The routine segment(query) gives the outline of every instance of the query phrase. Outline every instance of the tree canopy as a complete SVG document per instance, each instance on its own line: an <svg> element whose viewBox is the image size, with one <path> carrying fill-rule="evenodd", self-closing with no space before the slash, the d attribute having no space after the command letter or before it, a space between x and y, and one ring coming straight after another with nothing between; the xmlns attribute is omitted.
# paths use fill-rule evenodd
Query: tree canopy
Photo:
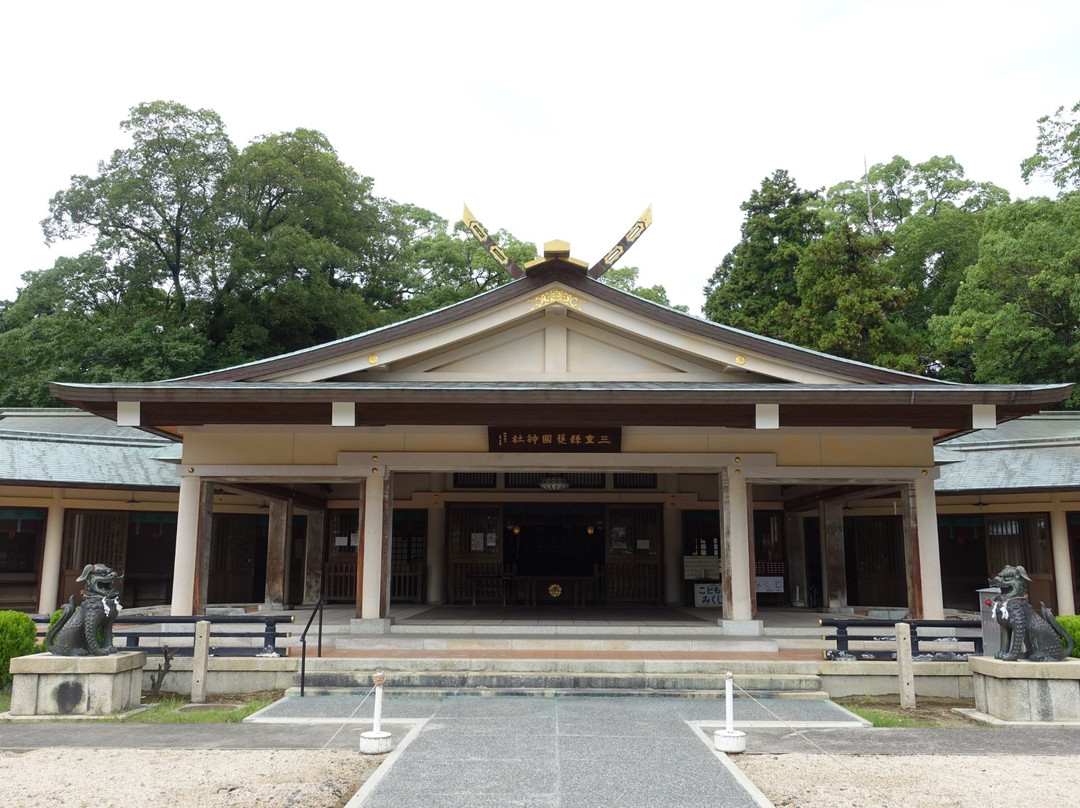
<svg viewBox="0 0 1080 808"><path fill-rule="evenodd" d="M450 234L447 222L424 208L375 196L373 181L343 163L324 134L308 129L262 136L238 150L215 112L157 100L134 107L120 126L131 142L99 164L96 176L79 175L53 197L42 227L47 242L90 236L94 244L80 256L59 258L52 268L23 274L24 286L15 300L0 306L0 405L47 405L46 381L81 381L152 380L180 376L295 350L352 334L467 297L510 280L460 226ZM503 246L519 262L535 258L535 249L500 231Z"/></svg>
<svg viewBox="0 0 1080 808"><path fill-rule="evenodd" d="M48 243L90 236L93 245L79 256L59 258L51 268L23 274L24 285L14 302L0 302L0 405L51 405L47 381L107 382L177 377L293 351L360 332L463 300L511 280L460 221L452 225L425 208L376 196L373 181L344 163L323 133L308 129L265 135L238 149L217 113L163 100L137 105L119 126L130 142L99 163L96 175L78 175L52 197L42 229ZM500 229L493 236L512 260L521 265L537 257L535 247ZM636 268L611 276L626 290L669 306L664 287L639 288Z"/></svg>
<svg viewBox="0 0 1080 808"><path fill-rule="evenodd" d="M632 266L630 267L613 267L600 276L600 280L609 286L665 306L687 313L689 309L688 305L670 303L665 286L659 285L654 285L650 287L643 287L639 285L640 268Z"/></svg>
<svg viewBox="0 0 1080 808"><path fill-rule="evenodd" d="M1048 176L1059 189L1080 189L1080 101L1066 113L1064 106L1058 108L1054 114L1041 117L1038 121L1038 135L1035 154L1021 162L1022 177L1026 182L1036 175Z"/></svg>
<svg viewBox="0 0 1080 808"><path fill-rule="evenodd" d="M826 191L802 189L786 171L779 170L764 179L742 206L744 217L740 241L723 259L706 285L705 315L715 321L844 357L955 381L994 383L1051 383L1080 380L1080 217L1080 189L1080 168L1080 106L1062 109L1039 120L1036 154L1022 163L1022 176L1048 175L1063 192L1057 199L1010 200L1007 191L992 183L971 180L954 156L936 156L918 164L901 157L868 167L862 177L837 183ZM1080 393L1068 405L1080 406Z"/></svg>
<svg viewBox="0 0 1080 808"><path fill-rule="evenodd" d="M26 274L16 300L0 302L0 406L49 405L46 381L152 380L181 376L300 349L447 306L510 281L461 221L452 224L420 206L376 196L373 181L344 163L324 134L305 128L258 137L241 149L234 145L216 112L157 100L136 106L119 126L130 142L54 195L42 227L47 242L91 236L91 248ZM852 359L955 381L1009 383L1080 381L1080 103L1038 119L1035 153L1020 164L1023 179L1046 175L1061 191L1056 199L1012 200L999 185L970 179L952 155L913 163L900 155L826 188L805 189L784 169L769 174L742 205L741 236L705 283L705 315L719 323ZM670 307L664 286L641 287L637 266L609 269L602 282ZM536 257L536 248L501 229L492 235L519 266Z"/></svg>

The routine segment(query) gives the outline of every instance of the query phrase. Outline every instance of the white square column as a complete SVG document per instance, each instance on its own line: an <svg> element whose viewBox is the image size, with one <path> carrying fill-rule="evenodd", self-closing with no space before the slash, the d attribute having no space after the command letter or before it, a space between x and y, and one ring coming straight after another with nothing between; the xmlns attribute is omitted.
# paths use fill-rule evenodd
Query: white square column
<svg viewBox="0 0 1080 808"><path fill-rule="evenodd" d="M378 468L364 478L361 519L362 543L357 552L361 567L357 578L362 584L358 606L361 620L385 618L388 605L388 590L389 558L384 558L389 552L389 526L384 518L384 500L388 491L384 469Z"/></svg>
<svg viewBox="0 0 1080 808"><path fill-rule="evenodd" d="M720 473L722 536L723 629L725 633L751 635L763 633L759 621L753 620L752 593L750 589L750 554L749 543L752 539L749 530L747 484L740 468L724 468Z"/></svg>
<svg viewBox="0 0 1080 808"><path fill-rule="evenodd" d="M180 483L174 561L171 616L189 616L193 613L196 564L200 526L202 479L197 476L181 476Z"/></svg>

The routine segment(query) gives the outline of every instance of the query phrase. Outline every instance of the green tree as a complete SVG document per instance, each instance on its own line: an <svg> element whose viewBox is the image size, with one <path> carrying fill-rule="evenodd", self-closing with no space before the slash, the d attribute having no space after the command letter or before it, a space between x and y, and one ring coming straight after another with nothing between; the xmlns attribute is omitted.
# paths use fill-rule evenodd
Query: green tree
<svg viewBox="0 0 1080 808"><path fill-rule="evenodd" d="M936 346L941 355L951 352L964 359L942 369L944 378L985 383L1041 383L1076 381L1080 346L1080 245L1075 236L1080 230L1080 193L1070 193L1056 200L1039 198L1002 205L988 212L977 262L968 269L949 313L932 318L930 325ZM1075 395L1071 407L1079 404Z"/></svg>
<svg viewBox="0 0 1080 808"><path fill-rule="evenodd" d="M174 102L157 101L133 107L130 117L121 123L121 129L131 135L132 146L115 151L109 161L100 163L98 176L74 175L69 188L56 194L50 202L50 216L42 224L47 242L96 233L99 252L116 255L119 261L143 269L155 285L167 288L171 299L183 311L189 294L200 287L202 274L211 271L221 254L215 249L221 240L223 223L216 197L220 179L231 165L236 153L219 116L210 110L193 110Z"/></svg>
<svg viewBox="0 0 1080 808"><path fill-rule="evenodd" d="M951 156L936 156L916 165L898 155L889 162L871 166L861 180L849 180L832 187L827 195L831 228L842 222L872 236L880 234L885 239L877 259L882 268L876 281L897 292L897 304L888 315L898 329L902 322L905 329L893 333L893 342L903 333L907 344L903 351L885 350L870 361L897 368L932 373L957 360L955 355L940 357L932 350L927 329L931 317L948 313L966 269L976 261L986 211L1009 200L1007 192L994 184L969 180L962 166Z"/></svg>
<svg viewBox="0 0 1080 808"><path fill-rule="evenodd" d="M1044 116L1038 119L1038 134L1035 154L1021 161L1021 175L1026 183L1034 176L1048 176L1059 189L1080 189L1080 101L1066 113L1064 106L1058 108L1053 115Z"/></svg>
<svg viewBox="0 0 1080 808"><path fill-rule="evenodd" d="M384 274L384 245L390 225L382 201L372 196L373 179L361 176L342 162L324 135L308 129L257 138L238 155L221 179L217 196L224 225L224 259L209 268L199 293L205 308L205 330L215 350L213 364L218 365L295 350L362 330L375 324L374 310L392 308L401 300Z"/></svg>
<svg viewBox="0 0 1080 808"><path fill-rule="evenodd" d="M904 290L897 288L881 257L888 248L888 240L882 236L864 234L845 222L829 229L822 238L808 245L802 252L795 271L799 304L793 309L790 327L790 339L795 343L834 355L909 371L920 370L919 355L912 348L910 335L899 314L906 297Z"/></svg>
<svg viewBox="0 0 1080 808"><path fill-rule="evenodd" d="M617 267L610 269L600 277L601 281L612 287L688 314L689 306L672 304L669 300L666 288L662 285L657 284L650 287L643 287L639 285L639 267Z"/></svg>
<svg viewBox="0 0 1080 808"><path fill-rule="evenodd" d="M801 189L785 170L777 170L763 182L740 207L744 212L740 242L723 259L705 286L704 314L710 320L777 339L787 339L792 312L800 305L795 270L804 249L824 234L825 223L820 213L821 200L818 192Z"/></svg>
<svg viewBox="0 0 1080 808"><path fill-rule="evenodd" d="M445 221L436 217L427 224L426 231L415 241L405 257L412 267L415 283L407 308L411 314L419 314L464 300L502 285L512 280L509 276L474 237L462 221L458 221L449 233ZM535 244L523 242L505 230L501 229L492 233L492 238L515 263L521 266L538 257ZM420 218L413 214L414 221Z"/></svg>
<svg viewBox="0 0 1080 808"><path fill-rule="evenodd" d="M374 196L373 181L343 163L323 134L306 129L260 137L238 152L215 113L160 101L136 106L121 126L132 142L100 164L97 176L77 176L50 201L50 216L42 224L47 241L95 235L93 247L78 258L61 258L51 269L24 274L26 285L15 300L0 307L0 400L7 404L47 404L46 381L152 380L193 373L307 347L415 314L441 303L440 283L456 283L449 296L466 297L471 291L437 247L447 239L446 222L423 208ZM500 233L504 245L520 262L535 257L535 249ZM482 284L500 282L494 262L477 255L475 263Z"/></svg>
<svg viewBox="0 0 1080 808"><path fill-rule="evenodd" d="M186 375L201 369L207 349L206 339L195 327L178 325L168 305L166 293L153 287L123 287L103 259L92 252L73 258L60 258L51 269L23 275L27 287L0 315L0 404L6 406L48 406L54 404L47 391L48 381L106 382L157 379Z"/></svg>

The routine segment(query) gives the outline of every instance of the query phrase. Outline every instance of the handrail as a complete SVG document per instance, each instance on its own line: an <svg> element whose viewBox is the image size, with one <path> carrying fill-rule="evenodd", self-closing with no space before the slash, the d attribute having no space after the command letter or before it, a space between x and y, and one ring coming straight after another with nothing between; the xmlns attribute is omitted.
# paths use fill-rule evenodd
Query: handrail
<svg viewBox="0 0 1080 808"><path fill-rule="evenodd" d="M317 656L321 658L322 648L322 636L324 605L324 596L320 594L300 638L301 652L300 675L300 697L304 697L305 693L306 661L306 652L307 634L317 613L319 617L318 637Z"/></svg>
<svg viewBox="0 0 1080 808"><path fill-rule="evenodd" d="M276 626L280 623L293 623L295 618L291 615L199 615L183 616L161 615L121 615L116 622L113 633L116 640L125 640L123 648L140 650L150 653L159 653L159 649L152 646L141 646L140 638L163 638L191 637L193 645L195 632L194 624L205 621L215 624L249 625L261 623L264 627L261 632L263 648L256 653L260 656L281 656L282 650L277 647L277 637L291 637L290 632L279 632ZM129 626L192 624L191 632L137 631ZM219 656L227 655L242 656L245 649L235 646L213 647L212 654ZM215 632L213 637L252 638L260 635L253 632ZM31 615L34 622L47 626L51 619L50 615Z"/></svg>
<svg viewBox="0 0 1080 808"><path fill-rule="evenodd" d="M832 640L836 642L836 650L823 652L824 658L832 660L849 660L853 658L849 645L850 641L875 642L891 642L894 638L850 634L848 628L892 628L899 623L907 623L911 628L912 654L917 656L921 653L920 642L951 641L971 642L974 655L981 655L983 651L982 625L980 621L957 619L950 620L874 619L844 619L820 618L819 626L837 628L836 634L822 636L822 640ZM919 628L924 629L946 628L979 631L977 635L919 636ZM886 660L895 659L895 652L885 651L860 651L860 658L870 660ZM953 658L968 655L965 653L954 653L946 656Z"/></svg>

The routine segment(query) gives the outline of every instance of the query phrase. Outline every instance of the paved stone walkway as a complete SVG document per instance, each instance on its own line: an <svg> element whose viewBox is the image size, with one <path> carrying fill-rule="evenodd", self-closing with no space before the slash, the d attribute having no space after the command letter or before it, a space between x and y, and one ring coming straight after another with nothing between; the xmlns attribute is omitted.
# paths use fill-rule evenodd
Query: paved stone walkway
<svg viewBox="0 0 1080 808"><path fill-rule="evenodd" d="M723 726L723 702L715 699L635 697L561 696L557 697L450 695L432 698L387 698L383 711L384 730L414 721L412 730L379 771L350 804L350 808L440 808L525 806L532 808L615 806L664 806L750 808L769 804L730 762L712 749L712 731ZM790 700L736 700L736 721L858 727L850 715L829 702ZM284 699L253 718L258 721L307 723L367 719L371 710L370 700L361 706L358 696L326 696ZM779 708L782 716L770 715L771 706Z"/></svg>

